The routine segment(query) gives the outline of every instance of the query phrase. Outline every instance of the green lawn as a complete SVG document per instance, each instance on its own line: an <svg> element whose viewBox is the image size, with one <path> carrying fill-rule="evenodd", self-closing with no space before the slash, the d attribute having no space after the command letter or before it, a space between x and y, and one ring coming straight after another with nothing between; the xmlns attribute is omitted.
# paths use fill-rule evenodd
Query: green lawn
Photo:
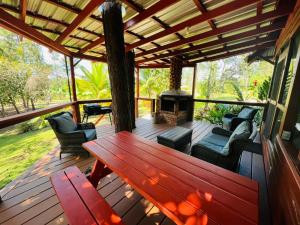
<svg viewBox="0 0 300 225"><path fill-rule="evenodd" d="M11 132L0 135L0 189L20 175L28 168L39 159L59 144L51 128L46 128L21 134L16 134Z"/></svg>

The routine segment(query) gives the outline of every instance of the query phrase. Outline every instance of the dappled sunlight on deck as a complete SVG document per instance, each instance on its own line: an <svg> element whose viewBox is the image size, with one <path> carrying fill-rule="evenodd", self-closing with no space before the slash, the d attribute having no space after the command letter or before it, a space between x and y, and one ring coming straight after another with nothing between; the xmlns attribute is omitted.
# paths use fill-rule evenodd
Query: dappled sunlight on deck
<svg viewBox="0 0 300 225"><path fill-rule="evenodd" d="M65 154L60 161L58 149L55 149L40 160L30 169L23 175L7 186L1 192L3 201L0 205L0 224L5 224L9 225L14 224L47 224L51 225L58 224L67 224L65 216L56 196L49 180L49 176L53 173L75 164L82 172L91 167L94 161L92 157L84 157L74 156ZM145 199L115 174L114 173L107 176L100 181L97 189L100 193L112 207L117 214L121 216L124 223L132 225L137 224L161 224L165 225L174 224L149 201ZM151 119L137 119L137 127L133 132L138 135L156 142L156 137L165 130L169 128L169 125L163 124L153 124ZM190 122L182 125L194 129L193 142L197 141L214 127L206 122ZM152 178L145 181L155 186L160 179L164 179L168 177L167 171L157 173L154 169L148 175ZM99 138L105 137L114 134L114 127L109 125L97 126L97 134ZM180 210L181 213L189 214L186 210L184 205L175 205L176 210ZM194 204L199 206L198 200L193 200ZM192 224L193 219L189 218L188 222ZM185 150L189 153L189 147ZM189 198L193 199L193 193ZM170 210L174 208L170 205ZM115 216L112 215L112 221ZM150 166L150 164L144 167Z"/></svg>

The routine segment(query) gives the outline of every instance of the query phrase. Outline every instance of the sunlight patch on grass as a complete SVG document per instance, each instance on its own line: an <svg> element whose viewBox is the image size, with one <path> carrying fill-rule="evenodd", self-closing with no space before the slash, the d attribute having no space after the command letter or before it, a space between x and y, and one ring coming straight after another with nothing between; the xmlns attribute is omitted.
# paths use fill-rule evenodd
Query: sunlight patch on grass
<svg viewBox="0 0 300 225"><path fill-rule="evenodd" d="M39 159L58 145L58 142L51 128L45 128L43 129L29 132L22 134L9 134L1 135L0 138L0 189L23 173L27 169L31 166Z"/></svg>

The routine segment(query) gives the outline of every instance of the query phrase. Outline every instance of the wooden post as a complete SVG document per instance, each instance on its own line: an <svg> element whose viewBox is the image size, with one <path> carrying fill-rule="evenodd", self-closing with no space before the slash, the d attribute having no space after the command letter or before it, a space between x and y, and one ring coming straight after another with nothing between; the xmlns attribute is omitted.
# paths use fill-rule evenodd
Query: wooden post
<svg viewBox="0 0 300 225"><path fill-rule="evenodd" d="M131 123L132 129L135 128L136 128L135 121L135 81L134 77L135 61L135 56L133 51L130 51L126 53L126 62L128 79L129 97L130 105L131 119Z"/></svg>
<svg viewBox="0 0 300 225"><path fill-rule="evenodd" d="M139 104L140 90L140 85L139 72L140 70L138 65L136 68L136 95L135 110L135 114L137 119L139 116L139 110L138 106L139 108L138 102Z"/></svg>
<svg viewBox="0 0 300 225"><path fill-rule="evenodd" d="M72 105L73 111L73 115L75 122L80 123L81 119L80 118L80 113L79 104L77 103L77 99L76 86L75 75L74 64L73 57L70 57L70 65L71 79L72 93L72 97L74 104Z"/></svg>
<svg viewBox="0 0 300 225"><path fill-rule="evenodd" d="M103 9L102 14L104 30L105 42L106 49L107 55L107 60L110 80L112 92L112 108L114 117L115 125L115 131L117 132L125 130L131 132L132 130L131 124L130 101L129 94L127 70L125 64L124 32L121 9L121 4L115 0L106 0L103 4Z"/></svg>
<svg viewBox="0 0 300 225"><path fill-rule="evenodd" d="M192 95L194 99L195 91L196 78L197 68L197 64L195 64L194 69L193 75L192 88Z"/></svg>

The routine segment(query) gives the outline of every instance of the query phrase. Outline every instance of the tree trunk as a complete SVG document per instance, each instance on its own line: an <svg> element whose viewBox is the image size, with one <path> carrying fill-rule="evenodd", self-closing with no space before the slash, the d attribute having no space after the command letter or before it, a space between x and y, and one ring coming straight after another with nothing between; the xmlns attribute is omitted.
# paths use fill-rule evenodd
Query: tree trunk
<svg viewBox="0 0 300 225"><path fill-rule="evenodd" d="M15 101L13 101L15 100L11 98L11 97L9 97L10 101L14 108L17 114L19 114L20 113Z"/></svg>
<svg viewBox="0 0 300 225"><path fill-rule="evenodd" d="M22 99L23 106L26 111L28 110L28 105L26 104L26 100L24 96L21 97Z"/></svg>
<svg viewBox="0 0 300 225"><path fill-rule="evenodd" d="M134 60L135 56L133 52L132 51L128 52L127 51L126 58L127 72L128 78L129 96L130 102L131 121L131 123L132 128L136 128L135 121L135 98L134 100L135 94L135 81L134 76L135 62Z"/></svg>
<svg viewBox="0 0 300 225"><path fill-rule="evenodd" d="M115 131L117 132L125 130L132 132L131 117L128 82L127 70L125 64L125 53L123 29L123 25L121 9L121 4L114 0L106 1L103 4L103 9L102 13L104 30L105 37L105 41L107 56L107 61L112 92L112 107L114 116L115 126Z"/></svg>
<svg viewBox="0 0 300 225"><path fill-rule="evenodd" d="M1 113L2 117L5 117L5 110L3 102L0 102L1 106Z"/></svg>
<svg viewBox="0 0 300 225"><path fill-rule="evenodd" d="M31 105L32 106L32 110L33 110L37 109L35 107L34 101L31 97L30 99Z"/></svg>

